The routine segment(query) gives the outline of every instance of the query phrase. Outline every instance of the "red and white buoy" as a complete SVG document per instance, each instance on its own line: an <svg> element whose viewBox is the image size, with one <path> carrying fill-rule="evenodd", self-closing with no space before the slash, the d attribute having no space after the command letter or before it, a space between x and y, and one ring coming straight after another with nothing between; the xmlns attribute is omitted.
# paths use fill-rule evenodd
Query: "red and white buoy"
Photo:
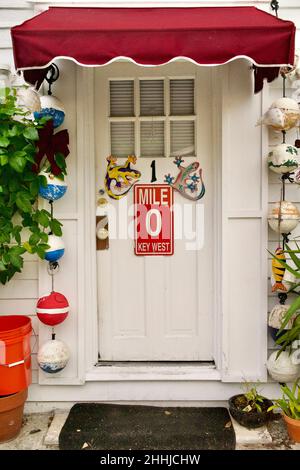
<svg viewBox="0 0 300 470"><path fill-rule="evenodd" d="M68 301L64 295L58 292L53 291L50 295L42 297L38 300L36 309L37 315L40 321L45 324L50 326L54 326L60 324L65 320L68 315L69 311L69 305Z"/></svg>

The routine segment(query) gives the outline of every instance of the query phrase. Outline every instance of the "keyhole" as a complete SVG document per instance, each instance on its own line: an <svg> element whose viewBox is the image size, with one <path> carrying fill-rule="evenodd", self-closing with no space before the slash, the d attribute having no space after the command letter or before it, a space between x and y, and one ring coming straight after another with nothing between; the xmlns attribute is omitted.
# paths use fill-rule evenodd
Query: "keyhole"
<svg viewBox="0 0 300 470"><path fill-rule="evenodd" d="M152 183L157 181L156 174L156 161L154 160L152 161L150 167L151 165L152 172L151 183Z"/></svg>

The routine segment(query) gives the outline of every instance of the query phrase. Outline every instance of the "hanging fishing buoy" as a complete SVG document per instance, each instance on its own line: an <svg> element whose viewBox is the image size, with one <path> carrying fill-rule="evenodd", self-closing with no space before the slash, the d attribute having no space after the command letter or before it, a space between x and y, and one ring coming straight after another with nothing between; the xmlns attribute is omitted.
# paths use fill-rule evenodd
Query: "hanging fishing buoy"
<svg viewBox="0 0 300 470"><path fill-rule="evenodd" d="M50 173L44 172L46 171L42 171L38 174L46 178L47 183L44 187L41 183L39 189L39 195L43 198L49 201L54 201L59 199L64 196L67 190L67 185L66 181L61 179Z"/></svg>
<svg viewBox="0 0 300 470"><path fill-rule="evenodd" d="M281 201L273 204L269 213L268 218L268 222L272 230L274 230L276 233L287 234L291 232L297 226L300 219L300 214L298 209L295 205L290 202L286 201Z"/></svg>
<svg viewBox="0 0 300 470"><path fill-rule="evenodd" d="M265 125L270 127L276 131L286 131L291 129L296 126L299 120L300 116L299 107L297 101L286 97L282 97L277 100L273 103L269 109L262 117L257 124Z"/></svg>
<svg viewBox="0 0 300 470"><path fill-rule="evenodd" d="M65 250L65 246L62 238L51 234L52 235L48 235L48 239L47 244L51 247L46 250L45 255L45 260L46 260L52 263L58 261L64 254Z"/></svg>
<svg viewBox="0 0 300 470"><path fill-rule="evenodd" d="M70 352L68 347L62 340L51 339L41 346L38 352L37 358L39 366L43 371L47 373L54 374L59 372L65 368L69 360L70 356Z"/></svg>
<svg viewBox="0 0 300 470"><path fill-rule="evenodd" d="M286 351L282 351L278 357L278 352L274 351L269 358L267 362L267 368L269 373L274 380L281 383L288 382L294 382L299 376L300 371L300 367L298 364L294 364L292 360L292 356Z"/></svg>
<svg viewBox="0 0 300 470"><path fill-rule="evenodd" d="M37 303L36 310L37 315L40 321L45 324L50 326L54 326L60 324L65 320L68 315L69 311L69 304L67 298L63 294L54 291L50 295L40 298Z"/></svg>
<svg viewBox="0 0 300 470"><path fill-rule="evenodd" d="M283 143L274 147L268 154L268 165L269 169L279 174L291 173L297 169L299 164L298 159L298 151L295 146Z"/></svg>
<svg viewBox="0 0 300 470"><path fill-rule="evenodd" d="M65 110L63 105L61 101L56 97L52 95L45 95L40 97L41 107L40 111L34 112L34 116L37 120L43 117L50 117L53 121L53 127L56 128L60 126L63 122L65 117Z"/></svg>
<svg viewBox="0 0 300 470"><path fill-rule="evenodd" d="M278 304L273 307L270 313L268 319L268 324L271 335L275 342L281 335L286 333L287 331L292 328L294 320L297 316L297 313L294 314L280 334L278 334L280 330L284 320L286 314L290 307L290 305L286 304L284 305Z"/></svg>
<svg viewBox="0 0 300 470"><path fill-rule="evenodd" d="M41 108L41 103L40 96L37 90L33 87L27 87L29 88L21 87L17 92L17 96L19 104L22 105L30 111L33 112L40 112Z"/></svg>

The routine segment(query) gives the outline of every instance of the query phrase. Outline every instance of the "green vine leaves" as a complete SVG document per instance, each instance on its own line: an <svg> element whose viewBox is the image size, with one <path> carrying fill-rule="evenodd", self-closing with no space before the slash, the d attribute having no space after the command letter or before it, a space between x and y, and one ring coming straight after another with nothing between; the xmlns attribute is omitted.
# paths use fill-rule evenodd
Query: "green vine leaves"
<svg viewBox="0 0 300 470"><path fill-rule="evenodd" d="M39 210L37 205L39 186L46 184L46 178L39 175L32 170L35 162L36 144L39 138L38 129L45 125L47 119L32 120L31 114L18 106L15 94L12 90L7 90L5 100L0 103L0 282L5 285L17 272L21 272L24 262L24 256L25 252L38 255L42 260L45 256L45 251L49 248L48 241L48 231L58 236L62 234L61 223L57 220L51 218L51 213L43 209Z"/></svg>

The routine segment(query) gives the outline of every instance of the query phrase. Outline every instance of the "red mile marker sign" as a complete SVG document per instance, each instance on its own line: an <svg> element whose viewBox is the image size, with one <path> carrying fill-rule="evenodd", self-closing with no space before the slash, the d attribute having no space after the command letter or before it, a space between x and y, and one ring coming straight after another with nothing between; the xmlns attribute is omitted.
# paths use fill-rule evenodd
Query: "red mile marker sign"
<svg viewBox="0 0 300 470"><path fill-rule="evenodd" d="M173 188L165 184L136 184L134 187L134 204L135 210L134 214L135 220L135 254L140 256L151 255L172 255L174 252L174 235L173 212Z"/></svg>

